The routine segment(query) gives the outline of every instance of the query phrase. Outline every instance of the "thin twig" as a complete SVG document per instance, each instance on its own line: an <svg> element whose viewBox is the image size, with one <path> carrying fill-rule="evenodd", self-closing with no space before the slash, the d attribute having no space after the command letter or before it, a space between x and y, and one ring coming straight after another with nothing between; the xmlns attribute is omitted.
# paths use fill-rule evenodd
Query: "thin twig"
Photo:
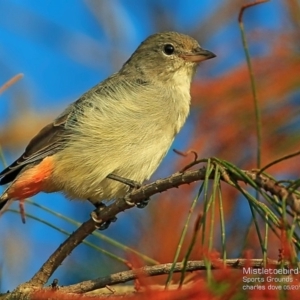
<svg viewBox="0 0 300 300"><path fill-rule="evenodd" d="M257 167L260 168L261 162L261 146L262 142L261 135L261 116L258 103L256 87L251 61L249 52L246 38L244 29L244 25L242 20L244 11L248 8L265 2L268 2L268 0L259 0L261 1L257 1L242 6L239 13L238 18L239 26L240 28L242 41L246 59L251 83L251 87L254 101L255 113L256 121L257 143Z"/></svg>
<svg viewBox="0 0 300 300"><path fill-rule="evenodd" d="M265 171L265 170L278 163L283 161L300 155L300 151L298 151L293 153L292 153L284 156L271 162L263 167L263 168L260 169L259 173L261 173Z"/></svg>
<svg viewBox="0 0 300 300"><path fill-rule="evenodd" d="M0 94L2 93L15 83L19 80L24 76L22 73L20 73L16 75L3 84L0 88Z"/></svg>
<svg viewBox="0 0 300 300"><path fill-rule="evenodd" d="M241 23L242 21L243 14L245 10L246 9L259 4L264 3L270 1L268 0L258 0L260 1L255 1L251 3L246 4L241 7L238 17L238 22Z"/></svg>

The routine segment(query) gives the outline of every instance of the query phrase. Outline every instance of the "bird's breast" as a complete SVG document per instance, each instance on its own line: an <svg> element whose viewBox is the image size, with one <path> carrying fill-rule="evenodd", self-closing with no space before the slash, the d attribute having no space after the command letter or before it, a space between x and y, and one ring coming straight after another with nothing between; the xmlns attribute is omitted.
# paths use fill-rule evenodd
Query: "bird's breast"
<svg viewBox="0 0 300 300"><path fill-rule="evenodd" d="M124 192L124 185L104 178L111 173L140 182L150 178L168 151L176 135L184 124L189 111L190 96L189 90L176 86L170 86L160 89L146 90L142 92L128 93L123 92L123 96L116 101L107 97L104 102L100 99L93 102L93 106L86 106L83 114L78 117L76 125L72 127L73 132L68 139L68 146L57 155L56 181L70 198L87 198L109 199Z"/></svg>

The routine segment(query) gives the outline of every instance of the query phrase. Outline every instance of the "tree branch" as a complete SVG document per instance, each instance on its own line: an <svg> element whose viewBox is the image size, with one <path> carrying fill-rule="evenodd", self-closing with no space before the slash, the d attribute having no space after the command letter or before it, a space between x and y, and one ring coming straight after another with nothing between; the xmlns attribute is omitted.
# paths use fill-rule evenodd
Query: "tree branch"
<svg viewBox="0 0 300 300"><path fill-rule="evenodd" d="M120 272L104 277L93 280L84 281L77 284L72 285L65 287L60 288L60 291L68 293L84 293L101 288L103 288L109 285L113 285L137 279L140 276L155 276L167 274L169 273L172 267L173 263L168 263L152 266L146 266L138 269ZM236 269L241 269L244 267L259 268L263 268L264 264L262 259L228 259L224 261L219 259L211 261L211 269L221 269L225 268ZM205 270L207 269L205 261L201 260L202 261L188 261L185 271L191 272L198 270ZM267 260L267 266L272 268L279 267L283 267L281 262L274 260ZM178 273L182 271L183 267L182 263L180 262L175 264L174 272Z"/></svg>
<svg viewBox="0 0 300 300"><path fill-rule="evenodd" d="M155 182L145 185L138 189L131 192L124 198L118 199L110 205L104 208L98 216L98 218L105 222L110 220L115 217L119 213L135 206L129 205L128 202L137 203L147 199L155 194L162 192L174 187L177 187L183 184L187 184L199 180L204 179L205 175L205 168L193 171L187 171L184 173L176 173L169 177L155 181ZM26 289L33 286L42 287L54 272L62 263L67 256L87 237L99 226L99 223L95 223L91 217L89 220L85 222L72 234L58 248L43 265L37 273L33 276L31 280L19 286L18 289Z"/></svg>
<svg viewBox="0 0 300 300"><path fill-rule="evenodd" d="M144 185L138 189L132 191L122 199L119 199L110 205L104 208L97 217L103 222L109 221L119 213L135 206L128 203L130 202L135 204L147 199L156 194L184 184L189 184L196 181L204 180L206 171L205 167L197 170L189 170L182 173L176 173L167 178L161 179L149 184ZM89 235L96 229L99 224L94 222L92 218L91 218L80 226L48 259L37 273L32 278L30 281L19 286L18 289L26 289L32 287L40 288L45 284L54 272L62 263L67 256ZM296 194L289 191L284 186L279 184L275 181L257 171L244 171L244 174L248 176L257 183L260 187L282 199L286 199L288 204L298 213L300 210L300 199ZM232 174L226 170L223 180L227 182L227 176L234 180L245 182L245 178L237 174ZM210 175L213 179L214 174Z"/></svg>
<svg viewBox="0 0 300 300"><path fill-rule="evenodd" d="M104 277L81 282L77 284L61 287L57 295L57 299L59 299L59 295L67 295L65 294L73 295L85 293L117 284L123 283L137 279L141 276L157 276L167 274L169 273L172 267L173 263L168 263L152 266L146 266L138 269L120 272ZM249 275L249 268L261 269L265 268L269 269L278 267L287 269L291 266L288 262L282 263L282 261L268 259L265 266L263 259L250 259L238 258L236 259L228 259L223 261L222 259L215 259L210 262L210 268L215 270L219 269L241 269L246 268ZM11 293L0 295L1 300L13 299L11 297L16 295L15 299L22 299L26 300L31 299L31 295L34 294L38 297L33 299L39 299L38 295L46 295L47 291L52 292L56 290L50 287L43 288L31 287L27 287L26 291L15 291ZM205 261L201 260L199 261L188 261L188 262L184 270L190 272L204 270L208 270ZM182 263L176 263L174 271L175 273L182 272L183 267ZM55 294L51 294L51 298L55 299ZM298 263L297 267L299 268L300 264ZM296 266L292 267L296 269Z"/></svg>

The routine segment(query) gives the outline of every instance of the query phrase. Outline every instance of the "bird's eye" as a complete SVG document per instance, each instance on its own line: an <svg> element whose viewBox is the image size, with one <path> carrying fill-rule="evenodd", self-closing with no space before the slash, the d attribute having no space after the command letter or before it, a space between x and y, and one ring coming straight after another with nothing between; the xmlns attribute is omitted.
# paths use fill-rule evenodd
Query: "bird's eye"
<svg viewBox="0 0 300 300"><path fill-rule="evenodd" d="M173 45L171 44L167 44L165 45L163 50L166 55L172 55L174 53L174 49L175 50Z"/></svg>

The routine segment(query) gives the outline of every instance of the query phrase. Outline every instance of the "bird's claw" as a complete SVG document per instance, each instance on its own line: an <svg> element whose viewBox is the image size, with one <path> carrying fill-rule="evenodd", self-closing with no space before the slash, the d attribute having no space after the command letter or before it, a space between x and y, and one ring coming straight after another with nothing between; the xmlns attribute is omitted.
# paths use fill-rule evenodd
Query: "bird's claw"
<svg viewBox="0 0 300 300"><path fill-rule="evenodd" d="M136 207L141 209L147 206L150 200L149 198L136 203L132 202L132 201L129 197L125 196L124 199L127 205L131 206L135 206L136 204Z"/></svg>
<svg viewBox="0 0 300 300"><path fill-rule="evenodd" d="M128 206L132 206L136 205L138 208L142 208L146 207L150 199L146 199L141 201L137 203L132 202L130 198L127 196L135 190L139 189L142 185L138 182L130 179L119 176L115 174L109 174L107 177L107 178L118 181L129 186L129 190L127 194L124 198L125 201Z"/></svg>
<svg viewBox="0 0 300 300"><path fill-rule="evenodd" d="M102 220L100 216L101 211L106 207L106 205L102 203L99 203L99 205L97 205L95 210L91 213L91 217L95 223L96 228L100 230L103 230L107 229L112 222L116 222L117 221L117 217L114 217L109 220L105 221Z"/></svg>
<svg viewBox="0 0 300 300"><path fill-rule="evenodd" d="M148 204L150 200L150 198L146 199L145 199L137 203L136 204L137 208L141 209L146 207Z"/></svg>
<svg viewBox="0 0 300 300"><path fill-rule="evenodd" d="M130 194L130 192L129 192L125 195L124 200L127 205L132 207L136 205L135 204L131 199L129 196Z"/></svg>

